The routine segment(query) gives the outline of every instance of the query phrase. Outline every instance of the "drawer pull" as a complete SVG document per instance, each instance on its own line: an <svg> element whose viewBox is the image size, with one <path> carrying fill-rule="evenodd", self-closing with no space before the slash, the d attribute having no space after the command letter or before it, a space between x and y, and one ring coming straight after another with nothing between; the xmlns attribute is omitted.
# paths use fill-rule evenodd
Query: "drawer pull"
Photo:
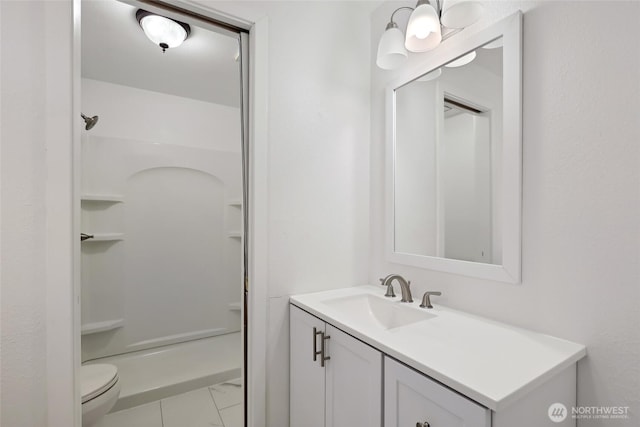
<svg viewBox="0 0 640 427"><path fill-rule="evenodd" d="M323 332L319 331L318 331L316 327L313 327L313 361L317 361L317 356L321 354L322 354L322 350L318 351L317 348L317 336L319 335L323 336L324 334ZM322 347L324 347L324 343L322 343Z"/></svg>
<svg viewBox="0 0 640 427"><path fill-rule="evenodd" d="M423 422L418 422L416 423L416 427L430 427L430 426L429 422L425 421Z"/></svg>
<svg viewBox="0 0 640 427"><path fill-rule="evenodd" d="M326 352L325 345L326 340L330 339L330 335L325 335L324 332L321 332L322 339L322 343L320 353L320 363L321 367L325 367L325 361L330 360L330 356L325 356Z"/></svg>

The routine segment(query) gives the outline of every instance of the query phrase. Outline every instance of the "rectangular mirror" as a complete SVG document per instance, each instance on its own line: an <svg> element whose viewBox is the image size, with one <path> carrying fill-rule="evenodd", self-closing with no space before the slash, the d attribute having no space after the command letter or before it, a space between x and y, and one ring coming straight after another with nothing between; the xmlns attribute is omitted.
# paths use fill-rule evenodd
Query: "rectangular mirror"
<svg viewBox="0 0 640 427"><path fill-rule="evenodd" d="M428 55L418 67L403 73L387 90L387 252L389 261L463 275L514 283L520 282L521 163L521 12L467 38L452 38Z"/></svg>

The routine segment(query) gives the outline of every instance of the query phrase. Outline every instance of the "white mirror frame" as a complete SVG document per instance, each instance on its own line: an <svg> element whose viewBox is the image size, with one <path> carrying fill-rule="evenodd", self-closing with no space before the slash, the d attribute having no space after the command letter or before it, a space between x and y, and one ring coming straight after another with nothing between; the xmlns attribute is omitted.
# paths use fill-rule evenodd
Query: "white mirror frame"
<svg viewBox="0 0 640 427"><path fill-rule="evenodd" d="M517 284L521 282L521 224L522 202L522 12L518 12L474 34L464 37L462 33L447 40L438 48L424 56L424 60L414 67L400 72L398 77L386 88L386 202L386 229L385 244L387 258L389 262L484 279ZM489 264L396 252L394 246L395 220L394 216L395 138L395 90L423 75L499 37L503 37L503 125L502 174L502 265Z"/></svg>

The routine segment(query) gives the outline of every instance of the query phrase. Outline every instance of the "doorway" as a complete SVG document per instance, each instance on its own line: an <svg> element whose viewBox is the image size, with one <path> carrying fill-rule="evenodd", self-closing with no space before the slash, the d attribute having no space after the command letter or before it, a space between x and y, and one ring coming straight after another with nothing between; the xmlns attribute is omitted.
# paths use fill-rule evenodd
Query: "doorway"
<svg viewBox="0 0 640 427"><path fill-rule="evenodd" d="M247 255L245 115L243 118L242 30L208 25L186 16L179 18L192 27L188 38L182 46L164 51L146 38L135 18L137 7L114 0L82 2L82 109L87 117L98 117L98 121L81 135L81 186L80 221L85 240L81 243L82 359L84 364L105 363L117 365L123 388L120 398L104 421L121 425L125 416L159 418L163 427L175 422L185 424L194 416L205 418L194 420L228 426L243 425L245 389L244 385L246 320L245 297Z"/></svg>

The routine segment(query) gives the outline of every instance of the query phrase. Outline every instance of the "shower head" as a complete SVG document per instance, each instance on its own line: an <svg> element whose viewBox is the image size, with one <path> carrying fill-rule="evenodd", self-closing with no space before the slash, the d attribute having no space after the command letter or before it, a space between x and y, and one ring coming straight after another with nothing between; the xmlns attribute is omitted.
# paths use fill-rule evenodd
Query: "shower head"
<svg viewBox="0 0 640 427"><path fill-rule="evenodd" d="M88 130L92 129L96 124L97 123L99 118L98 116L88 117L81 113L82 118L84 119L85 123L86 124L85 129Z"/></svg>

